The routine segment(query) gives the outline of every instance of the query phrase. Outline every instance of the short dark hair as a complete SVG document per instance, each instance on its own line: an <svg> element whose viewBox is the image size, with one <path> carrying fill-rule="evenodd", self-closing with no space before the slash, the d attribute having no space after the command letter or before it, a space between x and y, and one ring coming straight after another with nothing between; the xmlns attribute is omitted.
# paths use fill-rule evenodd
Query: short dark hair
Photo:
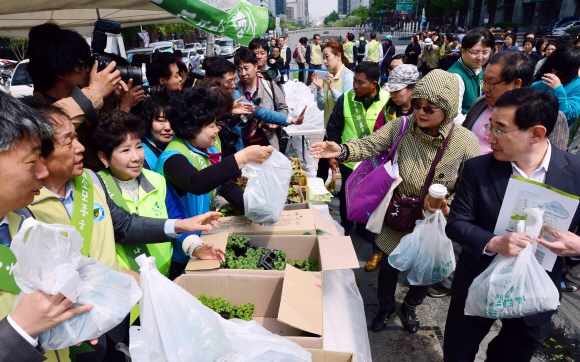
<svg viewBox="0 0 580 362"><path fill-rule="evenodd" d="M347 39L350 41L354 41L355 37L356 36L352 33L348 33L347 35Z"/></svg>
<svg viewBox="0 0 580 362"><path fill-rule="evenodd" d="M404 54L397 54L393 56L390 61L401 59L403 62L403 64L410 64L410 61L408 57Z"/></svg>
<svg viewBox="0 0 580 362"><path fill-rule="evenodd" d="M554 95L540 91L534 88L529 87L527 88L518 88L504 93L496 100L495 105L496 108L500 107L504 108L517 107L514 123L520 128L525 130L537 125L543 126L547 129L546 137L550 135L554 128L557 121L559 109L559 104L557 99Z"/></svg>
<svg viewBox="0 0 580 362"><path fill-rule="evenodd" d="M256 49L261 48L266 51L270 50L269 49L269 45L267 39L255 38L251 40L248 46L248 48L252 51L254 51Z"/></svg>
<svg viewBox="0 0 580 362"><path fill-rule="evenodd" d="M161 110L163 111L166 118L169 110L168 102L170 101L167 99L163 99L163 96L159 96L151 97L142 101L142 109L139 115L143 124L145 127L147 135L151 135L152 128L152 124L153 120L157 118Z"/></svg>
<svg viewBox="0 0 580 362"><path fill-rule="evenodd" d="M0 112L0 152L4 152L14 148L16 144L20 141L28 139L33 140L37 139L41 141L47 139L52 143L51 139L54 134L54 127L42 116L23 101L31 97L26 97L17 99L4 92L0 92L0 108L3 112ZM38 98L48 103L43 97L32 97Z"/></svg>
<svg viewBox="0 0 580 362"><path fill-rule="evenodd" d="M313 40L317 37L321 38L320 37L320 34L316 33L313 35Z"/></svg>
<svg viewBox="0 0 580 362"><path fill-rule="evenodd" d="M305 44L306 46L308 42L308 38L306 37L302 37L299 39L299 43L305 46Z"/></svg>
<svg viewBox="0 0 580 362"><path fill-rule="evenodd" d="M205 77L222 78L225 74L230 73L235 73L236 69L235 65L231 62L224 58L218 58L213 61L206 69Z"/></svg>
<svg viewBox="0 0 580 362"><path fill-rule="evenodd" d="M486 28L482 27L470 30L462 39L462 49L470 49L476 44L481 41L484 47L493 48L495 41L492 33Z"/></svg>
<svg viewBox="0 0 580 362"><path fill-rule="evenodd" d="M182 51L178 49L176 49L173 51L173 55L174 54L178 57L182 57Z"/></svg>
<svg viewBox="0 0 580 362"><path fill-rule="evenodd" d="M67 119L70 117L60 108L51 103L43 97L33 96L27 96L20 99L22 102L35 111L53 126L53 128L60 125L61 123L58 117L63 117ZM54 150L54 144L59 141L54 138L54 133L51 138L46 138L41 141L41 154L45 157L49 156Z"/></svg>
<svg viewBox="0 0 580 362"><path fill-rule="evenodd" d="M235 55L234 58L234 62L235 66L240 66L241 63L248 63L252 64L257 65L258 61L258 60L255 54L250 49L242 47L238 50L237 50Z"/></svg>
<svg viewBox="0 0 580 362"><path fill-rule="evenodd" d="M515 34L511 33L509 33L504 35L503 40L504 40L508 37L512 39L512 44L513 42L512 46L515 45L516 41L516 37Z"/></svg>
<svg viewBox="0 0 580 362"><path fill-rule="evenodd" d="M527 37L527 39L526 37L522 43L522 47L525 43L529 42L532 46L533 48L535 45L535 39L533 38Z"/></svg>
<svg viewBox="0 0 580 362"><path fill-rule="evenodd" d="M529 38L529 35L531 35L535 37L535 33L530 31L531 32L526 32L524 35L524 39Z"/></svg>
<svg viewBox="0 0 580 362"><path fill-rule="evenodd" d="M371 82L376 81L378 82L380 79L380 71L376 63L367 61L363 61L358 64L355 69L355 73L364 73L366 76L367 80Z"/></svg>
<svg viewBox="0 0 580 362"><path fill-rule="evenodd" d="M370 35L370 39L376 39L377 36L375 32L371 32Z"/></svg>
<svg viewBox="0 0 580 362"><path fill-rule="evenodd" d="M277 49L279 51L281 51L281 48L278 46L274 46L273 45L272 50Z"/></svg>
<svg viewBox="0 0 580 362"><path fill-rule="evenodd" d="M124 112L120 110L112 110L114 111L105 112L100 115L98 124L90 130L90 136L91 144L95 152L102 151L105 155L106 159L110 160L113 150L123 143L128 136L133 136L133 139L141 139L146 135L145 126L140 118L132 114Z"/></svg>
<svg viewBox="0 0 580 362"><path fill-rule="evenodd" d="M58 25L51 23L47 23L30 28L29 33L29 44L28 51L29 63L27 69L33 83L35 90L43 92L53 87L57 79L57 75L62 75L74 71L77 66L87 66L91 67L93 65L90 47L87 42L80 34L73 30L65 29L61 29Z"/></svg>
<svg viewBox="0 0 580 362"><path fill-rule="evenodd" d="M146 70L146 74L149 84L155 86L159 85L159 78L168 79L172 76L170 67L172 63L173 64L177 65L178 60L176 55L172 53L166 52L161 52L153 54L151 63L147 64Z"/></svg>
<svg viewBox="0 0 580 362"><path fill-rule="evenodd" d="M494 54L490 59L488 65L497 64L501 64L503 67L501 73L501 78L507 83L509 83L516 79L521 79L522 83L522 87L529 87L532 83L535 66L529 56L523 52L512 50L506 50Z"/></svg>
<svg viewBox="0 0 580 362"><path fill-rule="evenodd" d="M555 50L548 58L547 56L544 63L540 68L534 78L534 81L540 81L545 73L555 73L564 86L571 82L578 74L578 70L580 67L580 48L571 43L559 44Z"/></svg>
<svg viewBox="0 0 580 362"><path fill-rule="evenodd" d="M210 90L204 87L194 87L185 89L177 96L172 98L171 107L168 117L171 127L174 131L177 137L187 140L195 138L201 131L205 127L213 123L222 116L223 105L222 102L216 94Z"/></svg>

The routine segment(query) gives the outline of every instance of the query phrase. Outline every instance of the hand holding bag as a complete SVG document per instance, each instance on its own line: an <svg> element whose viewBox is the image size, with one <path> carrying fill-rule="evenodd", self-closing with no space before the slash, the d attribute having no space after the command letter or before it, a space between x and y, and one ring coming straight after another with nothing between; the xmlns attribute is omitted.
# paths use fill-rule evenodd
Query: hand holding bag
<svg viewBox="0 0 580 362"><path fill-rule="evenodd" d="M423 185L421 194L419 198L402 195L401 197L395 192L387 210L385 221L386 225L393 230L401 232L411 231L415 226L417 220L422 219L422 213L424 200L427 195L429 187L434 177L435 169L437 165L440 161L448 144L452 137L454 131L455 125L453 125L449 133L438 150L432 163L428 174Z"/></svg>
<svg viewBox="0 0 580 362"><path fill-rule="evenodd" d="M389 172L386 168L392 168L396 163L396 151L399 143L408 127L409 122L407 116L401 117L402 125L398 137L390 149L384 151L381 155L365 160L358 165L346 182L346 192L347 218L352 221L363 223L367 223L371 215L379 205L389 190L392 184L397 177L398 172Z"/></svg>

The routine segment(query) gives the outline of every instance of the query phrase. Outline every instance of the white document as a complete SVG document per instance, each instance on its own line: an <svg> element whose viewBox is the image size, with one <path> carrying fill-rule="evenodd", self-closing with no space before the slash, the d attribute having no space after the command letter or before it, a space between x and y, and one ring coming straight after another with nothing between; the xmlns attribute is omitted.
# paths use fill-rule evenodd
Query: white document
<svg viewBox="0 0 580 362"><path fill-rule="evenodd" d="M517 224L519 220L525 220L523 210L527 208L533 208L537 207L545 210L543 224L551 227L559 231L566 232L569 230L573 216L579 204L579 197L562 191L550 186L520 177L512 175L509 181L494 232L495 235L503 236L511 232L516 232ZM538 261L546 271L551 271L558 256L548 249L538 244L535 255ZM547 241L555 241L552 235L542 230L541 234Z"/></svg>

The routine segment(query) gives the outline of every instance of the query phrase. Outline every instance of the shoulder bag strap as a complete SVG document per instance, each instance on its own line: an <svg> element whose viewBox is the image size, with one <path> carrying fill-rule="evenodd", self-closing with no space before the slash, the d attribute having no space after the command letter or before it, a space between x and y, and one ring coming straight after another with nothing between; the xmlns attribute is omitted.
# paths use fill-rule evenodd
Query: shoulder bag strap
<svg viewBox="0 0 580 362"><path fill-rule="evenodd" d="M420 204L422 208L424 200L427 195L429 187L433 179L436 167L442 158L442 157L449 142L452 137L455 128L455 124L453 124L449 132L448 136L447 136L438 150L432 163L428 174L424 184L422 190L420 198Z"/></svg>
<svg viewBox="0 0 580 362"><path fill-rule="evenodd" d="M401 129L397 138L393 144L386 159L387 160L392 159L389 157L393 156L393 160L396 154L397 148L408 127L409 121L407 116L403 116L399 118L401 118L402 126L401 124Z"/></svg>

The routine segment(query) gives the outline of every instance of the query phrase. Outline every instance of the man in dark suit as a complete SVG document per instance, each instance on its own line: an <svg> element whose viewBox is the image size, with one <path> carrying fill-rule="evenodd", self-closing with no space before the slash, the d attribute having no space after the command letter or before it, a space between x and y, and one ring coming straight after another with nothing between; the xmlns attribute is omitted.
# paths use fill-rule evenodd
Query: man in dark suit
<svg viewBox="0 0 580 362"><path fill-rule="evenodd" d="M495 109L486 128L493 153L475 158L467 162L451 210L446 229L447 237L463 245L455 273L455 278L452 287L452 297L446 321L444 341L444 361L474 361L480 345L495 319L464 315L464 309L469 287L474 279L486 269L498 253L508 257L516 257L531 241L527 236L517 233L510 233L504 236L497 236L493 234L510 176L516 175L552 186L571 194L580 195L580 184L574 181L580 178L580 157L561 151L549 143L548 137L554 128L558 114L558 101L554 96L528 88L522 88L506 92L497 99ZM529 361L538 347L548 336L553 310L520 318L503 319L500 333L489 343L486 361ZM559 257L549 275L559 290L561 273L564 267L563 258ZM580 220L580 212L575 212L570 229L575 230Z"/></svg>

